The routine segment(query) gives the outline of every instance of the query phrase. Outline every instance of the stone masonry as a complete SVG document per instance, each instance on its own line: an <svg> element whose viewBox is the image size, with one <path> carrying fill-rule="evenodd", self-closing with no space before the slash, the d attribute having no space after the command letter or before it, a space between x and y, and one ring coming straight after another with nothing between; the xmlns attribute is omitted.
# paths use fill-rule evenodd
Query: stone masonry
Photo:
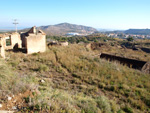
<svg viewBox="0 0 150 113"><path fill-rule="evenodd" d="M46 50L46 35L43 31L39 30L38 33L35 26L31 28L28 32L20 34L16 32L11 34L0 34L0 56L4 58L5 58L5 50L12 50L25 49L28 55L29 54L40 52L45 52ZM9 39L9 45L6 43Z"/></svg>
<svg viewBox="0 0 150 113"><path fill-rule="evenodd" d="M35 26L33 27L27 32L21 35L22 43L23 41L22 46L27 50L27 54L30 54L40 52L45 52L46 50L46 35L43 31L39 30L37 33L36 28Z"/></svg>

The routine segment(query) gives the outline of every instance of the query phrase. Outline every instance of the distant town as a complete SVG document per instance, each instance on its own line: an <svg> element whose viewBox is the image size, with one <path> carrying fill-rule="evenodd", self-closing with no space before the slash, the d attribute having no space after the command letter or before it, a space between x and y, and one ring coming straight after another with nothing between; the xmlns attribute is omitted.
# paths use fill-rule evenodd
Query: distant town
<svg viewBox="0 0 150 113"><path fill-rule="evenodd" d="M150 35L138 35L132 34L118 33L104 33L109 37L116 38L120 38L125 39L129 37L132 37L136 39L144 39L145 38L150 39Z"/></svg>
<svg viewBox="0 0 150 113"><path fill-rule="evenodd" d="M132 37L136 39L146 39L144 38L149 39L150 39L150 35L138 35L132 34L118 33L101 33L104 34L108 37L114 38L118 38L125 39L129 37ZM94 33L92 33L92 32L88 34L72 33L67 33L66 35L67 37L76 36L86 36Z"/></svg>

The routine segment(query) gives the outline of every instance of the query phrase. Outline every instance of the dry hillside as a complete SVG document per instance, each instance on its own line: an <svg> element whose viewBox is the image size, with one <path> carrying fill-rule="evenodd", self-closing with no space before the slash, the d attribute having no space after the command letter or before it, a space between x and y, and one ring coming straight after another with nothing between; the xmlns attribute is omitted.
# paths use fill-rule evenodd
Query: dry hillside
<svg viewBox="0 0 150 113"><path fill-rule="evenodd" d="M29 112L33 111L40 112L56 112L54 113L62 112L66 112L73 113L71 112L82 113L98 113L102 112L107 113L125 113L123 112L132 113L139 113L150 112L150 79L149 75L143 73L138 70L131 69L116 62L109 62L103 59L100 59L99 56L94 56L99 53L97 50L93 51L83 45L73 44L65 47L59 46L50 48L44 53L39 53L28 55L18 52L19 53L7 52L7 56L6 60L0 59L0 90L1 88L0 97L0 103L3 105L0 109L7 110L13 110L17 112ZM103 51L113 52L118 50L103 48ZM118 49L119 53L122 49ZM12 97L9 101L8 97Z"/></svg>

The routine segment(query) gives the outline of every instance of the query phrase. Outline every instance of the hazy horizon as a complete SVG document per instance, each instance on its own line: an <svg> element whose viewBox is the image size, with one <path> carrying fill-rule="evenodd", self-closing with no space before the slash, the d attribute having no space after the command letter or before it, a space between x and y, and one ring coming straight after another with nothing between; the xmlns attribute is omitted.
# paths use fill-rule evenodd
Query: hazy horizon
<svg viewBox="0 0 150 113"><path fill-rule="evenodd" d="M121 30L136 29L150 29L150 28L133 28L123 29L119 29L115 28L117 29L111 28L96 28L92 26L89 26L81 24L76 24L77 25L81 25L89 27L92 27L98 30L106 30L110 31ZM1 27L0 25L0 30L5 30L3 31L7 30L5 31L14 30L15 30L15 26L7 27ZM33 27L34 26L28 26L24 27L17 27L18 30L20 30ZM37 26L35 27L46 26L50 26L48 25L39 25L41 26ZM60 24L62 23L58 23L56 24L52 24L55 25ZM63 23L67 23L69 22L61 22ZM75 23L68 23L70 24L74 24Z"/></svg>
<svg viewBox="0 0 150 113"><path fill-rule="evenodd" d="M90 26L96 28L107 29L124 30L133 28L136 29L143 29L150 28L150 21L149 23L150 15L149 16L150 8L149 6L150 2L149 0L104 0L106 1L100 0L78 0L74 1L64 0L61 1L57 0L54 1L50 0L39 1L33 0L32 1L28 0L24 1L12 0L9 0L5 1L1 1L0 14L1 14L0 23L0 29L11 28L13 29L14 25L11 23L13 23L13 19L18 19L19 24L17 28L25 28L33 26L53 25L66 22L68 23L80 25Z"/></svg>

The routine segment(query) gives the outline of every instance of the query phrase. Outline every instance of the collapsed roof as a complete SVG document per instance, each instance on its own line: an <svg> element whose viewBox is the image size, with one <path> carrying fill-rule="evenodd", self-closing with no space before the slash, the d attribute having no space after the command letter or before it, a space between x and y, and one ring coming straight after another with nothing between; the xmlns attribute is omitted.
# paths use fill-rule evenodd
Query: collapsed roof
<svg viewBox="0 0 150 113"><path fill-rule="evenodd" d="M26 36L29 36L29 34L34 34L39 33L43 35L47 35L41 30L38 30L37 32L36 26L32 27L28 32L24 33Z"/></svg>

